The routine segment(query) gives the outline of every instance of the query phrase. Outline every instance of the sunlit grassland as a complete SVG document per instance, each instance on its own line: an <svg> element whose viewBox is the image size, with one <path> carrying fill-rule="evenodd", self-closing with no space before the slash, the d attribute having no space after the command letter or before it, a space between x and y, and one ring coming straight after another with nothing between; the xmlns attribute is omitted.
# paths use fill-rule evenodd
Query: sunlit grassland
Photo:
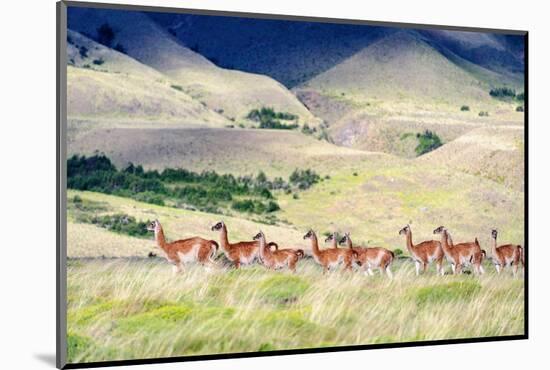
<svg viewBox="0 0 550 370"><path fill-rule="evenodd" d="M366 166L333 173L330 179L300 194L298 201L287 195L280 195L278 200L282 209L277 216L301 228L313 227L317 230L349 231L356 243L378 244L391 249L400 248L405 250L405 239L397 234L401 227L410 222L413 233L413 241L418 242L434 238L433 229L441 225L448 227L455 241L472 241L476 236L485 250L490 250L490 229L497 228L502 234L501 241L524 244L523 213L524 200L523 192L514 190L490 180L421 162L411 160L400 166Z"/></svg>
<svg viewBox="0 0 550 370"><path fill-rule="evenodd" d="M300 261L296 275L283 271L274 272L257 265L238 270L224 268L208 270L196 265L188 265L181 274L174 276L168 263L159 259L69 260L68 269L68 362L92 361L254 351L380 343L386 343L523 334L524 290L523 278L513 278L509 272L496 276L492 267L487 266L488 273L480 278L470 275L437 277L432 268L425 276L415 277L411 260L400 260L394 267L395 277L392 281L379 275L368 277L360 273L333 272L325 275L311 259Z"/></svg>
<svg viewBox="0 0 550 370"><path fill-rule="evenodd" d="M150 252L158 253L152 234L149 240L130 237L126 235L117 234L93 225L80 223L75 218L70 201L76 194L85 202L102 205L103 209L93 214L97 215L121 213L132 216L141 221L158 219L161 223L165 232L167 239L171 241L196 236L219 241L219 233L211 231L211 226L220 220L224 220L228 226L229 236L231 241L250 240L260 229L264 231L270 240L276 239L279 245L287 247L294 246L306 247L310 244L304 242L302 237L306 231L296 229L289 225L275 226L235 217L161 206L139 202L131 199L98 193L69 190L68 195L69 202L67 235L68 241L68 257L90 257L103 256L110 257L133 256L145 256Z"/></svg>

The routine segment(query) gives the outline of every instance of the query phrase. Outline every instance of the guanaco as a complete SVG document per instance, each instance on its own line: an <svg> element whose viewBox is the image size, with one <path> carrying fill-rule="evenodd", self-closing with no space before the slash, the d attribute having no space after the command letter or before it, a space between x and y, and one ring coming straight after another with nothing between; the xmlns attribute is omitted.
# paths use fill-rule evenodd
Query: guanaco
<svg viewBox="0 0 550 370"><path fill-rule="evenodd" d="M330 234L329 234L325 240L325 243L331 242L331 248L335 249L339 247L338 246L337 234L338 233L334 232Z"/></svg>
<svg viewBox="0 0 550 370"><path fill-rule="evenodd" d="M439 274L444 275L443 260L445 256L439 241L433 240L424 241L418 244L414 245L412 239L412 232L409 224L407 225L399 231L399 235L406 235L406 246L415 263L416 275L420 275L420 268L425 273L430 263L435 261L436 269Z"/></svg>
<svg viewBox="0 0 550 370"><path fill-rule="evenodd" d="M474 268L474 272L478 274L483 274L484 270L481 264L486 253L481 248L477 238L472 242L460 243L455 245L449 232L444 226L440 226L433 231L434 234L441 234L441 246L447 260L450 262L452 270L454 274L460 274L464 265L472 264Z"/></svg>
<svg viewBox="0 0 550 370"><path fill-rule="evenodd" d="M304 256L304 251L301 249L280 249L272 251L270 247L266 242L265 234L261 231L252 238L259 242L259 254L262 261L267 268L272 269L282 268L286 266L294 273L296 270L296 264L298 260Z"/></svg>
<svg viewBox="0 0 550 370"><path fill-rule="evenodd" d="M498 233L496 229L493 229L491 234L493 239L492 246L492 259L498 274L508 265L512 266L513 274L516 275L518 270L519 264L521 262L524 268L524 261L523 248L519 245L510 244L502 245L497 247L497 239Z"/></svg>
<svg viewBox="0 0 550 370"><path fill-rule="evenodd" d="M348 253L344 250L336 248L332 248L321 250L319 249L317 236L313 230L309 230L304 236L304 240L308 239L311 240L311 246L313 257L316 263L320 264L323 268L323 273L329 272L329 269L336 268L339 264L343 262L346 270L351 270L352 266L352 253Z"/></svg>
<svg viewBox="0 0 550 370"><path fill-rule="evenodd" d="M353 254L354 262L361 265L365 274L372 275L374 274L372 270L374 268L378 268L382 274L385 272L389 278L394 278L393 277L390 267L396 255L390 250L380 247L354 247L349 232L344 234L343 238L340 240L339 244L342 245L346 244L350 250L355 252Z"/></svg>
<svg viewBox="0 0 550 370"><path fill-rule="evenodd" d="M221 249L230 262L232 262L237 270L242 265L247 265L253 263L259 256L259 243L256 241L243 241L236 243L229 243L227 233L227 228L224 222L220 221L210 228L213 231L220 231L220 245ZM278 248L277 243L268 243L267 245L270 249L273 245L277 251Z"/></svg>
<svg viewBox="0 0 550 370"><path fill-rule="evenodd" d="M194 237L182 240L178 240L170 243L166 241L163 229L159 221L155 220L147 226L147 230L154 232L156 242L158 246L162 251L167 261L173 264L173 272L177 273L181 272L185 263L198 261L200 264L212 267L217 265L212 259L215 255L218 249L218 243L212 240L207 240L200 237Z"/></svg>

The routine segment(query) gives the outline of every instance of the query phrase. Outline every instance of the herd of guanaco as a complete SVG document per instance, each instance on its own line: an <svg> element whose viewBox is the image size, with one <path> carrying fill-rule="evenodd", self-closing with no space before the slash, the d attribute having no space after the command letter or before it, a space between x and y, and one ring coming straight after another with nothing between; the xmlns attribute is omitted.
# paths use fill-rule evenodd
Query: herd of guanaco
<svg viewBox="0 0 550 370"><path fill-rule="evenodd" d="M214 259L219 248L237 270L241 265L248 265L257 261L269 269L288 269L295 273L298 261L305 256L304 250L299 248L289 248L281 249L276 242L267 242L265 234L260 231L251 240L234 243L229 243L227 227L223 221L216 223L210 230L220 232L220 242L197 237L171 242L167 242L160 222L156 220L147 225L147 230L154 232L156 242L167 261L173 264L174 273L180 272L186 262L197 262L208 267L216 267ZM413 245L411 226L407 225L399 231L399 235L405 235L407 249L415 263L416 275L426 271L430 263L435 263L437 274L445 275L443 264L444 258L448 261L454 274L460 274L464 266L472 266L475 273L479 275L484 273L482 262L487 256L486 251L481 248L477 238L472 242L454 244L448 229L443 226L436 228L432 233L441 235L441 241L429 240ZM310 229L303 237L311 242L311 255L315 262L323 268L323 274L342 265L344 270L352 271L354 265L366 274L373 275L373 269L379 269L381 274L385 274L390 278L394 277L390 268L395 258L393 251L380 247L366 247L353 245L349 232L345 234L339 241L336 233L332 233L325 239L325 243L331 243L329 248L320 249L316 233ZM497 246L497 230L492 230L491 235L493 240L491 248L492 261L498 274L507 266L511 266L514 275L516 276L520 262L524 267L524 254L521 245L509 244ZM348 248L338 248L343 244Z"/></svg>

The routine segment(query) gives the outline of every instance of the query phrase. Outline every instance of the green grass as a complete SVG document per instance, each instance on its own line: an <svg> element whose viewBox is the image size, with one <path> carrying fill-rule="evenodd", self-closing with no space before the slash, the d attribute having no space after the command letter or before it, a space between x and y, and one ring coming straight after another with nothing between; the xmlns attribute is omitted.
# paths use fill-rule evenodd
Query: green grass
<svg viewBox="0 0 550 370"><path fill-rule="evenodd" d="M92 260L70 261L68 271L68 362L93 361L255 351L377 343L394 343L407 341L523 334L523 279L514 279L508 272L497 277L492 267L487 266L488 273L480 278L469 275L439 277L432 269L425 275L415 278L413 264L408 260L398 261L394 267L395 277L393 282L379 275L368 277L360 273L335 272L325 275L311 259L302 260L295 275L285 272L274 272L257 265L236 271L220 269L208 271L199 266L188 265L183 273L173 276L169 265L163 260L117 260L108 261Z"/></svg>

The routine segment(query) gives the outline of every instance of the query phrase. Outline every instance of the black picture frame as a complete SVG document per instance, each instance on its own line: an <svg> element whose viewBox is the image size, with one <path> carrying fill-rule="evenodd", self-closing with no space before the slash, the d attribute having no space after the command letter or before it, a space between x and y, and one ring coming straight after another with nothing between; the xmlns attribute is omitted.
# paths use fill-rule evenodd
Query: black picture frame
<svg viewBox="0 0 550 370"><path fill-rule="evenodd" d="M316 17L276 14L270 14L151 6L71 1L61 1L56 4L57 31L56 96L56 119L57 123L56 164L57 173L56 196L57 203L56 226L57 235L56 268L56 301L57 305L56 318L56 367L62 369L87 368L212 360L304 354L409 347L519 340L529 339L529 224L528 220L529 188L529 99L528 79L529 75L529 32L524 30L501 29L406 23L365 20ZM66 363L67 345L66 341L67 327L66 317L67 287L67 232L66 227L67 219L66 210L67 198L66 169L67 111L66 107L67 59L66 53L67 45L67 7L79 7L150 12L177 13L265 19L347 24L411 28L424 30L431 29L457 31L467 31L514 35L522 36L524 40L524 91L525 95L524 102L524 153L525 163L524 179L525 189L524 193L525 267L524 334L518 335L420 341L401 343L387 343L300 349L278 350L263 352L248 352L169 357L80 363Z"/></svg>

